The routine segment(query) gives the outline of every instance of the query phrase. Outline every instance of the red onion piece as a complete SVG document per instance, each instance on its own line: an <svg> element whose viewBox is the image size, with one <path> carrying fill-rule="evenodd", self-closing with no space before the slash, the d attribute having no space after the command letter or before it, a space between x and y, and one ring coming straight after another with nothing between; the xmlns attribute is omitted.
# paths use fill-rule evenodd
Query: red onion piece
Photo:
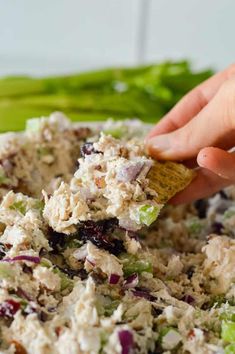
<svg viewBox="0 0 235 354"><path fill-rule="evenodd" d="M84 245L76 250L75 252L74 250L73 256L78 260L84 260L88 254L87 249L87 244Z"/></svg>
<svg viewBox="0 0 235 354"><path fill-rule="evenodd" d="M134 221L130 219L129 215L127 215L121 218L119 218L119 224L120 228L121 228L129 232L135 232L140 229L140 226Z"/></svg>
<svg viewBox="0 0 235 354"><path fill-rule="evenodd" d="M129 161L131 162L127 162L122 168L121 167L117 174L117 180L123 182L131 182L135 180L141 171L144 166L144 162L142 161Z"/></svg>
<svg viewBox="0 0 235 354"><path fill-rule="evenodd" d="M95 264L94 260L90 259L91 258L86 257L86 261L92 265L94 268Z"/></svg>
<svg viewBox="0 0 235 354"><path fill-rule="evenodd" d="M118 334L119 339L122 349L122 354L129 354L133 353L134 345L133 334L128 330L120 330Z"/></svg>
<svg viewBox="0 0 235 354"><path fill-rule="evenodd" d="M134 288L138 285L139 279L138 275L139 274L135 273L131 275L125 279L123 286L125 289Z"/></svg>
<svg viewBox="0 0 235 354"><path fill-rule="evenodd" d="M28 301L32 301L33 299L32 297L21 288L17 288L17 290L16 294L20 297L26 299Z"/></svg>
<svg viewBox="0 0 235 354"><path fill-rule="evenodd" d="M148 160L144 162L144 165L138 176L139 179L144 178L145 178L153 165L153 161L152 160Z"/></svg>
<svg viewBox="0 0 235 354"><path fill-rule="evenodd" d="M0 261L3 262L9 262L9 263L17 261L26 261L38 264L40 263L40 257L34 256L22 255L17 256L12 258L5 258Z"/></svg>
<svg viewBox="0 0 235 354"><path fill-rule="evenodd" d="M116 274L111 274L109 278L109 284L110 284L114 285L118 283L120 279L120 276Z"/></svg>
<svg viewBox="0 0 235 354"><path fill-rule="evenodd" d="M9 299L0 304L0 317L13 318L16 313L20 308L20 303L12 299Z"/></svg>

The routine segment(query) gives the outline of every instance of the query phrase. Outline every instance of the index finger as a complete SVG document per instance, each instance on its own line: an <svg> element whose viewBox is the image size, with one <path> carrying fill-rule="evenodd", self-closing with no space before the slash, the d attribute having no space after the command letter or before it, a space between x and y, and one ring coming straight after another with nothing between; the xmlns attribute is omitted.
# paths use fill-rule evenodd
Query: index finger
<svg viewBox="0 0 235 354"><path fill-rule="evenodd" d="M176 194L168 203L175 205L187 203L203 198L208 197L212 195L219 190L230 185L231 185L231 181L223 178L212 172L204 168L199 168L198 170L197 177L182 191Z"/></svg>
<svg viewBox="0 0 235 354"><path fill-rule="evenodd" d="M235 64L233 64L223 71L215 75L196 87L180 100L166 115L150 132L147 137L150 138L157 135L164 134L171 132L183 126L196 115L202 110L213 97L216 94L222 83L235 74Z"/></svg>

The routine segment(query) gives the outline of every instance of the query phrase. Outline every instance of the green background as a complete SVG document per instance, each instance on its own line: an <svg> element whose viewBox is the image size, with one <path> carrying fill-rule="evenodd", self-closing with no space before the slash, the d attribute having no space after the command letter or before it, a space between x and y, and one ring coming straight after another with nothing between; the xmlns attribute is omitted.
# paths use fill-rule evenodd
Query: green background
<svg viewBox="0 0 235 354"><path fill-rule="evenodd" d="M104 120L110 117L117 119L132 118L139 118L146 122L156 122L184 95L190 90L213 74L213 70L193 71L188 60L178 62L164 62L146 66L131 68L114 68L64 76L40 78L20 77L8 77L0 80L0 131L17 130L24 130L25 122L28 118L46 116L55 111L62 111L71 119L75 121L91 121Z"/></svg>

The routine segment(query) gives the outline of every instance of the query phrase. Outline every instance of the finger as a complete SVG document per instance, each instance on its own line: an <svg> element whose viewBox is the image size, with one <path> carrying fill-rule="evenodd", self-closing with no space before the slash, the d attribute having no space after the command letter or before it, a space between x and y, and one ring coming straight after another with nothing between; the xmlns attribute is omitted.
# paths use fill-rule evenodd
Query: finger
<svg viewBox="0 0 235 354"><path fill-rule="evenodd" d="M204 96L202 87L198 86L197 88L193 90L179 101L165 117L161 119L161 121L152 129L148 135L148 138L155 137L153 136L168 133L177 129L184 125L204 107L208 103L209 97Z"/></svg>
<svg viewBox="0 0 235 354"><path fill-rule="evenodd" d="M228 180L232 183L234 183L235 181L235 153L231 153L217 148L212 147L208 147L201 150L198 155L197 160L198 163L200 167L204 167L221 177Z"/></svg>
<svg viewBox="0 0 235 354"><path fill-rule="evenodd" d="M218 91L221 85L228 79L232 77L235 73L235 63L225 70L215 75L204 82L191 91L179 101L173 109L152 129L148 135L148 138L158 135L168 133L183 126L184 125L197 114L198 114L203 107L211 100Z"/></svg>
<svg viewBox="0 0 235 354"><path fill-rule="evenodd" d="M197 177L189 187L182 192L177 195L173 198L171 202L176 204L181 203L187 202L206 197L212 194L218 190L228 185L235 183L235 153L228 152L217 148L212 147L208 147L201 150L198 155L197 160L200 167L206 169L200 169Z"/></svg>
<svg viewBox="0 0 235 354"><path fill-rule="evenodd" d="M186 189L181 192L177 194L171 199L169 203L174 205L188 203L203 198L208 197L212 195L219 190L231 184L231 182L227 179L222 178L210 171L206 169L199 169L197 177L193 181Z"/></svg>
<svg viewBox="0 0 235 354"><path fill-rule="evenodd" d="M151 138L147 143L147 149L150 155L156 158L175 160L183 160L192 158L197 155L201 149L207 146L219 146L219 142L226 140L226 135L233 136L235 139L235 105L234 101L235 93L235 79L230 79L224 84L208 105L201 110L196 117L195 117L183 127L173 132Z"/></svg>

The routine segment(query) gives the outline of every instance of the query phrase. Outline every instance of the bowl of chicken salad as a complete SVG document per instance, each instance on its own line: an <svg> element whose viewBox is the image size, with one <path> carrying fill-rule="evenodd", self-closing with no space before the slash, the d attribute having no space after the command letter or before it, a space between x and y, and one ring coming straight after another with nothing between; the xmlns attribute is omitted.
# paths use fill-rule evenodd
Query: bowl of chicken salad
<svg viewBox="0 0 235 354"><path fill-rule="evenodd" d="M150 185L148 175L153 162L144 152L144 138L150 127L136 120L114 121L92 124L72 123L61 113L53 113L50 117L28 120L25 131L18 133L5 133L0 136L0 354L11 354L132 354L175 353L210 354L235 353L235 239L235 189L231 187L218 193L210 198L187 205L175 206L163 205L157 201L156 192Z"/></svg>

